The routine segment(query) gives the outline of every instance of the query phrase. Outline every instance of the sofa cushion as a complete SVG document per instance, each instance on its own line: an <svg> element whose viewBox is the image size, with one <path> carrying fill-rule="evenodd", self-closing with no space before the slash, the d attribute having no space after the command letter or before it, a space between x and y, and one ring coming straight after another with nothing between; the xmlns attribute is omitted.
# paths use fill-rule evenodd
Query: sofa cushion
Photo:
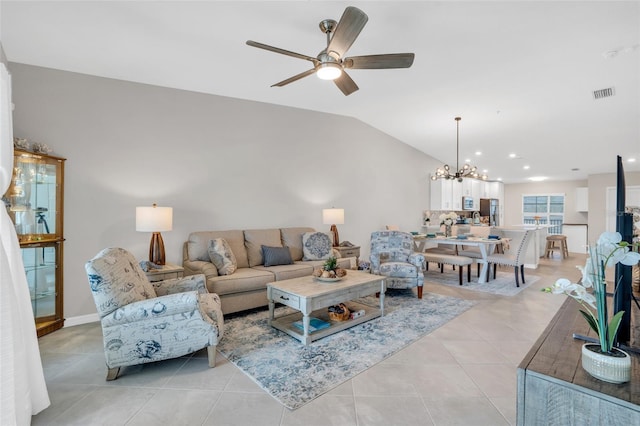
<svg viewBox="0 0 640 426"><path fill-rule="evenodd" d="M288 247L271 247L262 245L263 255L263 262L265 267L280 265L289 265L293 263L290 252Z"/></svg>
<svg viewBox="0 0 640 426"><path fill-rule="evenodd" d="M288 265L280 265L268 267L262 266L257 266L251 269L262 271L267 271L274 274L276 282L277 281L307 276L311 276L314 268L309 263L311 262L298 262Z"/></svg>
<svg viewBox="0 0 640 426"><path fill-rule="evenodd" d="M304 233L311 232L315 232L314 228L306 227L294 227L290 228L280 228L281 235L282 245L286 247L289 247L291 255L293 261L297 261L302 260L303 256L303 248L302 237Z"/></svg>
<svg viewBox="0 0 640 426"><path fill-rule="evenodd" d="M275 274L266 270L260 270L252 268L240 268L232 275L209 277L207 280L207 287L209 292L218 294L220 296L231 294L248 292L258 290L266 290L266 285L271 282L275 282ZM224 304L224 298L221 303Z"/></svg>
<svg viewBox="0 0 640 426"><path fill-rule="evenodd" d="M244 230L244 241L250 267L261 265L263 265L262 246L280 247L282 246L281 242L280 231L279 229L256 229L252 230Z"/></svg>
<svg viewBox="0 0 640 426"><path fill-rule="evenodd" d="M216 266L219 275L231 275L237 270L237 262L233 252L224 238L217 238L210 241L208 251L211 262Z"/></svg>
<svg viewBox="0 0 640 426"><path fill-rule="evenodd" d="M309 232L304 234L302 239L303 245L303 260L319 260L328 259L332 254L332 245L330 237L326 234L321 232Z"/></svg>
<svg viewBox="0 0 640 426"><path fill-rule="evenodd" d="M201 231L191 233L187 242L187 250L188 260L193 261L197 260L210 262L210 258L208 252L208 247L209 241L218 238L225 238L236 258L238 268L245 268L249 267L247 252L245 248L244 235L243 230L228 230L226 231Z"/></svg>

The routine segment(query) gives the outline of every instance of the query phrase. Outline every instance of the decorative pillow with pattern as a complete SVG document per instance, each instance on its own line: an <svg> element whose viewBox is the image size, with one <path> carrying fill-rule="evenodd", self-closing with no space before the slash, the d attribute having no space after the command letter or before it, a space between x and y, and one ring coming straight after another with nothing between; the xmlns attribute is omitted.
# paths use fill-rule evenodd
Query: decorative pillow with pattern
<svg viewBox="0 0 640 426"><path fill-rule="evenodd" d="M237 270L237 263L236 258L226 240L222 238L217 238L209 241L208 252L211 262L215 265L218 270L219 275L231 275Z"/></svg>
<svg viewBox="0 0 640 426"><path fill-rule="evenodd" d="M325 260L332 256L332 244L331 239L327 234L320 232L309 232L304 234L303 235L303 260Z"/></svg>

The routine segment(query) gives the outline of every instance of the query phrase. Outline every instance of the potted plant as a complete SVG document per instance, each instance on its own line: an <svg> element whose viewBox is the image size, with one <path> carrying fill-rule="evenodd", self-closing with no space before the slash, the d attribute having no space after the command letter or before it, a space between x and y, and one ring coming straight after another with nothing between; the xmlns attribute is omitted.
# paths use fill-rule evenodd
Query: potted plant
<svg viewBox="0 0 640 426"><path fill-rule="evenodd" d="M624 241L618 232L605 232L600 235L596 245L589 247L589 255L584 267L578 266L582 273L581 283L573 283L569 280L564 278L558 279L553 286L542 289L543 291L556 294L566 294L578 302L584 308L579 311L598 336L599 344L585 343L582 348L582 366L589 374L601 380L613 383L623 383L630 380L631 361L627 353L613 346L624 311L617 312L609 321L607 311L605 269L619 263L630 266L636 265L640 260L640 254L630 250L631 245ZM586 289L592 289L591 293Z"/></svg>
<svg viewBox="0 0 640 426"><path fill-rule="evenodd" d="M439 216L440 222L440 224L445 226L445 236L447 237L451 236L451 229L452 225L456 222L458 215L454 212L450 212L448 213L444 213Z"/></svg>

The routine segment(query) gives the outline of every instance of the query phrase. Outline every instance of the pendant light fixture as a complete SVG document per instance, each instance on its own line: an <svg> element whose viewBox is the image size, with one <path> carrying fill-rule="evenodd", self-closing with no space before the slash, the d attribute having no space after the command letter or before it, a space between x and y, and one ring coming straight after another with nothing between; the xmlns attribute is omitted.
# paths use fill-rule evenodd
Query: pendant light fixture
<svg viewBox="0 0 640 426"><path fill-rule="evenodd" d="M456 167L453 173L447 163L443 167L436 170L435 174L431 176L431 180L444 179L454 179L461 183L464 178L469 178L487 180L489 176L485 175L479 175L477 172L477 167L465 163L461 169L459 166L459 123L462 117L455 117L456 125Z"/></svg>

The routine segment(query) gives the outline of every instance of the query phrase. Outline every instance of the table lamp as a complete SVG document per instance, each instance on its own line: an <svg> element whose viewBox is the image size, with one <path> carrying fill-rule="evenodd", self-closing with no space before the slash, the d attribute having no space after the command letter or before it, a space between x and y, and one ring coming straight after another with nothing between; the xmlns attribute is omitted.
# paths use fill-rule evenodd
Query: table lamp
<svg viewBox="0 0 640 426"><path fill-rule="evenodd" d="M323 224L331 224L330 230L333 235L333 246L335 247L339 246L339 236L336 224L344 224L344 209L331 208L329 209L323 209Z"/></svg>
<svg viewBox="0 0 640 426"><path fill-rule="evenodd" d="M136 207L136 231L143 232L152 232L152 236L149 251L149 261L156 264L161 265L165 265L165 250L163 240L160 232L172 230L172 207L159 207L154 203L152 207Z"/></svg>

